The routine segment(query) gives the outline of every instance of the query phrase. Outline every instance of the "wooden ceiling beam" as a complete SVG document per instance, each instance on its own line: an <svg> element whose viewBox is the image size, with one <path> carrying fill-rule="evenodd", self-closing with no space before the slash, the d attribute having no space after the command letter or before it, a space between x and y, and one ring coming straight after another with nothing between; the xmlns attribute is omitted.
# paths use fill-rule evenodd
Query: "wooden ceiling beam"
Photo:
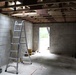
<svg viewBox="0 0 76 75"><path fill-rule="evenodd" d="M39 18L39 19L42 19L42 18L51 18L51 17L43 17L41 16L41 17L33 17L33 18ZM73 17L72 15L71 16L66 16L66 18L76 18L76 16ZM57 16L57 18L63 18L60 15L59 16ZM29 16L29 17L31 17ZM56 16L55 17L56 17Z"/></svg>
<svg viewBox="0 0 76 75"><path fill-rule="evenodd" d="M71 8L76 8L76 5L65 5L67 6L59 7L50 7L50 6L46 8L46 7L41 8L43 7L39 8L41 9L58 9ZM19 5L15 5L14 4L14 9L16 6L19 7L20 6L21 8L22 4ZM2 7L0 7L0 9L4 8L8 8L4 6ZM21 9L21 11L24 11L26 9ZM12 8L12 6L8 6L11 8ZM32 10L36 10L38 9L34 9ZM28 9L31 10L33 9Z"/></svg>
<svg viewBox="0 0 76 75"><path fill-rule="evenodd" d="M33 24L45 24L56 23L66 23L62 21L60 22L33 22ZM69 21L65 22L68 23L76 23L76 21L71 22ZM50 25L49 24L49 26L50 26Z"/></svg>
<svg viewBox="0 0 76 75"><path fill-rule="evenodd" d="M72 8L76 8L76 5L73 6L73 5L69 6L59 7L54 7L42 8L40 9L51 9L52 10L57 9L60 10L58 9L62 10L60 9ZM14 11L15 10L6 11L2 11L2 13L6 13L13 12L23 11L34 10L38 10L36 9L30 9L26 8L28 9L21 9ZM72 11L76 11L76 10L72 10ZM64 9L64 11L65 11L65 10Z"/></svg>
<svg viewBox="0 0 76 75"><path fill-rule="evenodd" d="M53 0L54 1L48 0L44 0L40 2L36 1L39 3L46 3L49 2L47 3L52 2L57 2L59 1ZM76 1L76 0L60 0L59 2L72 2ZM5 2L14 1L19 1L21 0L0 0L0 2L4 2L5 1Z"/></svg>
<svg viewBox="0 0 76 75"><path fill-rule="evenodd" d="M66 16L63 9L61 9L61 13L64 20L65 23L66 21L66 17L64 16ZM64 6L60 3L59 6L61 8Z"/></svg>
<svg viewBox="0 0 76 75"><path fill-rule="evenodd" d="M0 2L4 2L15 1L20 1L18 0L0 0Z"/></svg>
<svg viewBox="0 0 76 75"><path fill-rule="evenodd" d="M27 6L34 6L43 5L48 4L46 5L50 4L54 4L65 3L72 2L76 2L76 0L61 0L60 2L54 1L46 2L48 1L41 2L36 4L28 5L24 5ZM5 8L15 7L24 6L23 4L20 4L16 5L8 5L7 7L3 6L0 7L0 9ZM2 0L5 1L15 1L13 0Z"/></svg>

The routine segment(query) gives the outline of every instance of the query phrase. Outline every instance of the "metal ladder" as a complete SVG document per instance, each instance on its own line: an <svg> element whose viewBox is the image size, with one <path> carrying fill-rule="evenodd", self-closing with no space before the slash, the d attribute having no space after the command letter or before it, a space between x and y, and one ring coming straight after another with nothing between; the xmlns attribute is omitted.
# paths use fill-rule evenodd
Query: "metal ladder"
<svg viewBox="0 0 76 75"><path fill-rule="evenodd" d="M30 62L32 65L31 59L29 54L28 49L27 41L25 28L24 21L21 21L19 24L16 20L14 27L13 36L12 35L11 45L10 54L8 60L8 64L6 66L5 72L7 72L7 68L10 67L14 67L16 70L16 74L18 74L18 65L20 58L22 63L23 63L22 57L21 59L20 56L19 56L21 48L21 44L25 44L26 48L26 51ZM11 60L14 61L16 61L16 66L9 65ZM21 38L24 38L25 39L25 43L21 43ZM22 32L24 32L24 37L22 37ZM15 45L17 49L16 50L11 48L16 48L14 47ZM14 54L16 54L16 57L11 56Z"/></svg>

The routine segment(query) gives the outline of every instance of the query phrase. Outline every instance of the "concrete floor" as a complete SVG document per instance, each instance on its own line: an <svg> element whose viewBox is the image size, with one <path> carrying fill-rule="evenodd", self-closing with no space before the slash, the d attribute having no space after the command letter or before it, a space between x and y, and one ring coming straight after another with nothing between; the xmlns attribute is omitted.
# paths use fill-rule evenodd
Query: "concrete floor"
<svg viewBox="0 0 76 75"><path fill-rule="evenodd" d="M56 56L58 55L50 54L48 51L47 53L45 52L43 53L36 53L36 54L31 56L32 61L32 65L28 64L25 64L19 63L19 74L17 75L76 75L76 65L75 67L76 62L75 59L70 58L61 56ZM2 67L3 71L0 75L15 75L17 74L4 72L5 70L5 66L4 66ZM15 69L13 68L9 68L9 71L15 72ZM13 62L12 65L14 64Z"/></svg>

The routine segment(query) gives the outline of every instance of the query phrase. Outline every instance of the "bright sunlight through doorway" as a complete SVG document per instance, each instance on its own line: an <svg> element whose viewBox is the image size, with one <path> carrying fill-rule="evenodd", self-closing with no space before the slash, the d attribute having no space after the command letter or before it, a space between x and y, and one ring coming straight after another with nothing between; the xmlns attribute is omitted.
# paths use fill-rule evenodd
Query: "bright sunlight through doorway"
<svg viewBox="0 0 76 75"><path fill-rule="evenodd" d="M39 30L39 52L44 54L48 52L49 52L50 42L50 36L49 38L50 34L49 36L50 28L48 27L40 27Z"/></svg>

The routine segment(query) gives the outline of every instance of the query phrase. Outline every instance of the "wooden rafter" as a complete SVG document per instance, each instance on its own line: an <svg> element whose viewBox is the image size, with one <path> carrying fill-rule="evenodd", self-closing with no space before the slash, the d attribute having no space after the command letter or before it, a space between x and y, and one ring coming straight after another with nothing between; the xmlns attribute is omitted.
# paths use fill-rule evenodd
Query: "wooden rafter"
<svg viewBox="0 0 76 75"><path fill-rule="evenodd" d="M51 9L52 10L58 9L62 10L60 9L72 8L76 8L76 5L72 6L74 5L66 5L68 6L58 7L57 6L53 7L43 8L40 9ZM36 9L30 9L26 8L28 9L21 9L14 11L15 10L6 11L2 11L3 13L14 12L22 11L31 10L38 10ZM75 10L74 9L74 11L75 11Z"/></svg>
<svg viewBox="0 0 76 75"><path fill-rule="evenodd" d="M50 4L54 4L65 3L72 2L76 2L76 0L60 0L60 2L54 1L49 1L51 2L47 1L44 0L44 2L42 2L35 4L30 5L30 3L28 6L35 6L47 4L47 5ZM19 4L15 5L9 5L6 7L4 6L0 7L1 8L6 8L15 7L24 6L23 4ZM13 0L2 0L5 1L15 1ZM28 5L25 5L26 6Z"/></svg>
<svg viewBox="0 0 76 75"><path fill-rule="evenodd" d="M39 16L33 16L33 17L29 15L28 17L24 16L23 17L19 16L23 19L25 19L33 23L44 23L49 22L47 23L52 22L65 22L69 21L67 22L71 21L71 17L72 18L74 19L72 21L76 22L75 21L76 16L72 16L73 14L70 15L70 16L65 12L69 11L67 12L73 11L71 12L76 12L75 8L76 10L76 4L75 6L76 0L43 0L43 2L38 2L35 4L23 4L21 0L20 1L21 1L21 4L18 4L15 2L14 5L11 5L7 4L11 2L10 1L12 2L17 1L19 1L19 0L0 0L0 2L4 2L3 1L5 2L5 5L1 6L0 7L0 12L3 13L9 14L12 15L14 13L19 13L17 12L22 13L22 11L28 11L29 12L33 10L36 12L35 10L41 9L45 9L49 12L50 11L55 12L55 13L50 14L52 13L51 12L48 14L47 12L48 16L41 16L43 15ZM56 15L56 10L57 11L61 13L59 14ZM25 9L21 8L24 6L25 6ZM57 6L60 4L61 4L61 6ZM29 8L27 8L28 5ZM9 9L12 8L14 9ZM69 18L68 20L66 19ZM76 15L75 13L74 15ZM19 17L18 15L17 17ZM36 7L38 8L35 8ZM47 20L44 20L45 19Z"/></svg>

